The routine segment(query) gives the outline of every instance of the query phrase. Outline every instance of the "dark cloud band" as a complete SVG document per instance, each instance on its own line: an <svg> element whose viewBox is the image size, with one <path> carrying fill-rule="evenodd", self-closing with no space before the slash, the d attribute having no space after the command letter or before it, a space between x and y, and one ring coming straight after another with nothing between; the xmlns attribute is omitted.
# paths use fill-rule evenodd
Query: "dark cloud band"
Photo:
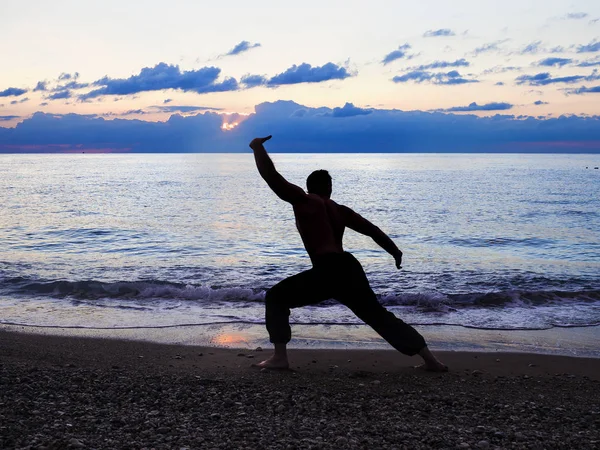
<svg viewBox="0 0 600 450"><path fill-rule="evenodd" d="M222 131L224 116L214 112L205 112L187 117L175 115L165 122L154 122L139 120L111 119L73 114L63 115L37 113L17 127L10 129L0 128L0 152L31 151L60 151L65 148L93 148L126 149L137 152L199 152L203 151L226 152L246 152L248 140L266 130L274 135L272 151L305 152L481 152L600 152L600 116L590 117L569 116L547 119L529 117L526 121L507 114L481 117L471 114L457 114L453 112L488 111L510 109L504 102L458 106L455 111L443 112L403 111L360 108L348 103L338 108L310 108L287 100L256 105L256 112L243 120L231 131ZM586 92L600 92L598 88L586 88Z"/></svg>

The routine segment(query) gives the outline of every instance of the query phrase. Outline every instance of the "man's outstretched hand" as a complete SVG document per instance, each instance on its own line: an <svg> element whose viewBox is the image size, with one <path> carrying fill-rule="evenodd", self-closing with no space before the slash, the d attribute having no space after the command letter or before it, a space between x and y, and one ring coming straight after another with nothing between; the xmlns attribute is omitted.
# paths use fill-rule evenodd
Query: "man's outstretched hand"
<svg viewBox="0 0 600 450"><path fill-rule="evenodd" d="M398 254L394 255L395 262L397 269L401 269L402 259L402 254L401 250Z"/></svg>
<svg viewBox="0 0 600 450"><path fill-rule="evenodd" d="M262 146L262 144L272 138L272 135L271 135L264 137L260 138L256 138L252 140L250 144L249 143L250 148L254 149L260 146Z"/></svg>

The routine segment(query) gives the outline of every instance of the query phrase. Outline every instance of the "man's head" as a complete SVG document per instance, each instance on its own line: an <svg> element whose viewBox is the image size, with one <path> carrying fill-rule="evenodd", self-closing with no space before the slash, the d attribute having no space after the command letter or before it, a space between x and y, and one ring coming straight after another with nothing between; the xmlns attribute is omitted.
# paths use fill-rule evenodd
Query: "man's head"
<svg viewBox="0 0 600 450"><path fill-rule="evenodd" d="M332 191L332 179L330 175L327 170L316 170L309 175L306 182L307 186L308 193L312 194L316 194L328 198L330 198Z"/></svg>

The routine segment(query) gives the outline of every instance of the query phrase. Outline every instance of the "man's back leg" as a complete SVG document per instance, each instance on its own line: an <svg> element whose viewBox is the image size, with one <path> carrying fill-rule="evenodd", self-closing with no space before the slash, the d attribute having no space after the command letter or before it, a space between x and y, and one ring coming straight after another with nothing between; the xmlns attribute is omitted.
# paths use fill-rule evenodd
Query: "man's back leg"
<svg viewBox="0 0 600 450"><path fill-rule="evenodd" d="M270 341L275 347L275 351L272 357L255 366L272 369L286 369L289 365L287 355L287 344L291 339L291 328L289 322L290 309L318 303L331 297L322 278L313 268L288 278L273 286L266 294L265 298L266 310L265 319Z"/></svg>

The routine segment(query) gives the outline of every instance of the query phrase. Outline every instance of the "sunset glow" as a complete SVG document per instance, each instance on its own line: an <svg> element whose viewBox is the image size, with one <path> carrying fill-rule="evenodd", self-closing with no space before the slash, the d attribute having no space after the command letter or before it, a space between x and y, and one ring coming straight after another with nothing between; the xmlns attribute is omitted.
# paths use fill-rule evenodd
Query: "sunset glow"
<svg viewBox="0 0 600 450"><path fill-rule="evenodd" d="M228 131L232 130L236 127L237 127L239 123L237 122L234 122L230 123L223 123L221 127L223 131Z"/></svg>
<svg viewBox="0 0 600 450"><path fill-rule="evenodd" d="M236 344L241 344L247 342L247 336L240 333L228 333L224 332L215 336L213 340L215 344L226 346L230 346Z"/></svg>

